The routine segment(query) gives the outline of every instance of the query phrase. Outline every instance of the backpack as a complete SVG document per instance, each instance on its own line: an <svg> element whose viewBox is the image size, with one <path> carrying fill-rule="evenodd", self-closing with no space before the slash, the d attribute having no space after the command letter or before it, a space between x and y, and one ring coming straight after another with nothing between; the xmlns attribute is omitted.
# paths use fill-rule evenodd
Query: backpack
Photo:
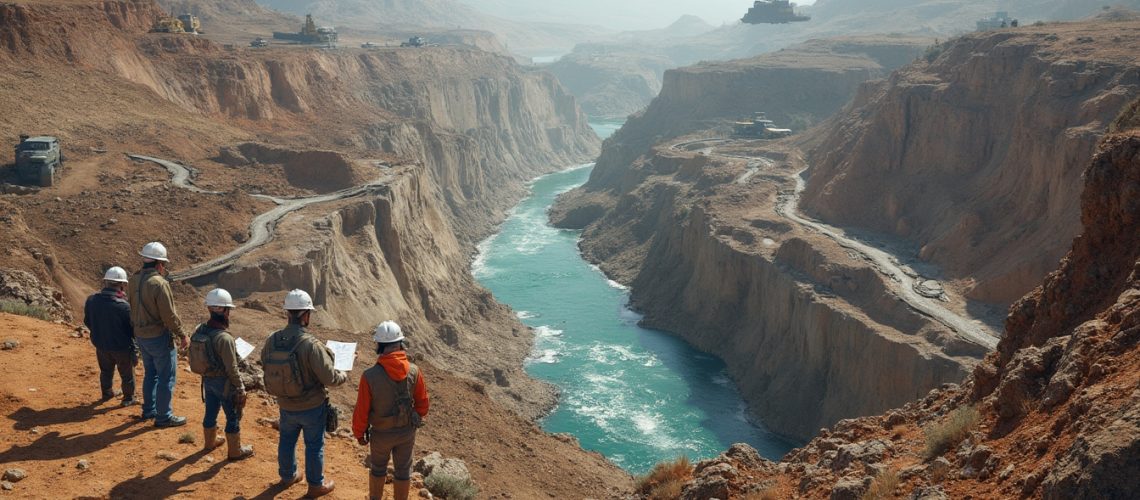
<svg viewBox="0 0 1140 500"><path fill-rule="evenodd" d="M204 324L199 326L191 337L189 351L189 363L191 371L196 374L201 375L214 371L222 370L221 362L214 348L213 343L216 334L224 330L210 327Z"/></svg>
<svg viewBox="0 0 1140 500"><path fill-rule="evenodd" d="M263 378L266 392L274 396L294 398L303 395L308 388L305 384L296 352L299 347L308 340L299 336L292 346L281 346L276 340L271 343L272 350L265 354L263 361Z"/></svg>
<svg viewBox="0 0 1140 500"><path fill-rule="evenodd" d="M383 430L409 427L418 428L423 425L422 418L414 409L414 401L412 395L412 390L418 379L418 368L415 364L409 363L409 372L403 381L394 381L386 376L382 377L394 386L396 395L394 415L385 416L381 418L382 423L379 427Z"/></svg>

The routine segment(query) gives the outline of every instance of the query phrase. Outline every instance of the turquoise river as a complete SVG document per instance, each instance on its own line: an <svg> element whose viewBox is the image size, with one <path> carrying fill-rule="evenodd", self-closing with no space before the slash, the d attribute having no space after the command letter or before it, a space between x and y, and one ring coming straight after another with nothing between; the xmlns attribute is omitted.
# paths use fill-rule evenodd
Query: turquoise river
<svg viewBox="0 0 1140 500"><path fill-rule="evenodd" d="M639 316L627 308L628 291L582 258L576 245L581 232L552 228L545 214L557 195L584 183L589 177L591 164L536 178L531 187L531 196L519 203L497 233L483 242L473 268L476 278L502 302L511 306L524 323L534 328L537 339L526 369L531 375L556 385L562 391L558 407L541 422L547 431L573 433L585 449L597 451L632 473L644 473L657 462L684 455L694 460L716 456L734 442L750 443L764 456L776 460L794 445L770 433L748 418L746 406L728 376L722 360L696 350L671 335L637 326ZM599 136L607 137L620 126L618 122L592 123Z"/></svg>

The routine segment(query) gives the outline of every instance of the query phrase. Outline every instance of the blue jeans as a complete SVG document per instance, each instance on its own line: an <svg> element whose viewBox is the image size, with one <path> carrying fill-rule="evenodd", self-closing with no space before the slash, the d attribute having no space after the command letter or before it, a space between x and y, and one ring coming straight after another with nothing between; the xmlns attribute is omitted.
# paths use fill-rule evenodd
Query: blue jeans
<svg viewBox="0 0 1140 500"><path fill-rule="evenodd" d="M172 404L172 392L176 382L177 360L177 352L169 335L164 335L156 338L137 338L137 342L140 349L144 368L142 414L144 418L155 418L156 423L169 421L173 417Z"/></svg>
<svg viewBox="0 0 1140 500"><path fill-rule="evenodd" d="M313 409L295 412L280 410L280 438L278 452L279 474L283 480L291 480L296 472L295 448L300 434L304 432L305 458L305 477L308 485L315 486L323 485L324 437L326 422L326 405L323 403Z"/></svg>
<svg viewBox="0 0 1140 500"><path fill-rule="evenodd" d="M240 432L240 417L234 404L233 389L227 396L226 391L229 380L225 377L203 377L202 382L205 395L205 414L203 420L203 428L210 429L217 427L217 418L219 409L224 411L226 418L226 425L224 431L227 435Z"/></svg>

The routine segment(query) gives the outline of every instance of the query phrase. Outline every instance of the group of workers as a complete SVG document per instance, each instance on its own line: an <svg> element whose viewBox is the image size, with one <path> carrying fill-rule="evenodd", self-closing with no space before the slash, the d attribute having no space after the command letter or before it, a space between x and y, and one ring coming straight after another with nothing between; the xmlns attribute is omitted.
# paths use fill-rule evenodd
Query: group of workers
<svg viewBox="0 0 1140 500"><path fill-rule="evenodd" d="M165 246L156 241L142 247L142 268L131 277L122 267L112 267L104 274L103 289L87 299L83 316L98 358L102 402L121 396L121 407L137 406L134 369L140 356L144 367L140 418L162 428L185 426L187 418L173 414L172 400L179 351L187 351L191 371L202 376L204 449L210 450L227 444L227 460L238 461L254 456L252 445L242 445L240 423L247 399L235 338L230 332L230 317L235 307L230 292L216 287L204 297L209 318L187 336L178 314L167 275L168 255ZM306 330L315 309L310 295L302 290L293 290L283 299L289 325L269 336L260 353L265 391L276 398L279 410L278 472L282 489L305 479L308 484L307 498L316 498L332 492L336 484L323 476L324 434L336 429L335 409L330 405L328 388L346 383L349 374L335 369L333 352ZM391 320L377 325L373 336L378 356L376 364L362 372L352 423L352 433L361 445L370 445L369 498L382 499L389 457L394 461L393 488L396 500L408 499L412 457L416 431L428 413L429 402L423 374L407 359L401 327ZM298 472L294 448L303 433L305 448L305 474ZM225 437L217 435L217 417L220 409L226 416ZM113 389L113 376L117 370L121 379L121 392Z"/></svg>

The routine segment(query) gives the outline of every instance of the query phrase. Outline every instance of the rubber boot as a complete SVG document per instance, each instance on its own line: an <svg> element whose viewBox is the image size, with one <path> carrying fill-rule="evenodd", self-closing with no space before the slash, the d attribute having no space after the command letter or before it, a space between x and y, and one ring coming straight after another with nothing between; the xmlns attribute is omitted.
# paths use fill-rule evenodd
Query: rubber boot
<svg viewBox="0 0 1140 500"><path fill-rule="evenodd" d="M410 484L410 480L393 480L394 500L407 500L409 496Z"/></svg>
<svg viewBox="0 0 1140 500"><path fill-rule="evenodd" d="M384 476L379 476L379 477L369 474L369 500L383 500L384 492L383 488L385 483L386 477Z"/></svg>
<svg viewBox="0 0 1140 500"><path fill-rule="evenodd" d="M225 443L225 438L221 437L217 435L217 427L212 428L203 428L204 439L203 442L203 448L206 450L211 450Z"/></svg>
<svg viewBox="0 0 1140 500"><path fill-rule="evenodd" d="M228 448L227 460L234 461L242 460L249 457L253 456L254 452L251 445L242 445L241 443L240 432L238 433L227 434L228 442L229 443Z"/></svg>
<svg viewBox="0 0 1140 500"><path fill-rule="evenodd" d="M320 485L310 485L304 498L317 498L331 493L335 488L335 482L331 480L326 480Z"/></svg>

